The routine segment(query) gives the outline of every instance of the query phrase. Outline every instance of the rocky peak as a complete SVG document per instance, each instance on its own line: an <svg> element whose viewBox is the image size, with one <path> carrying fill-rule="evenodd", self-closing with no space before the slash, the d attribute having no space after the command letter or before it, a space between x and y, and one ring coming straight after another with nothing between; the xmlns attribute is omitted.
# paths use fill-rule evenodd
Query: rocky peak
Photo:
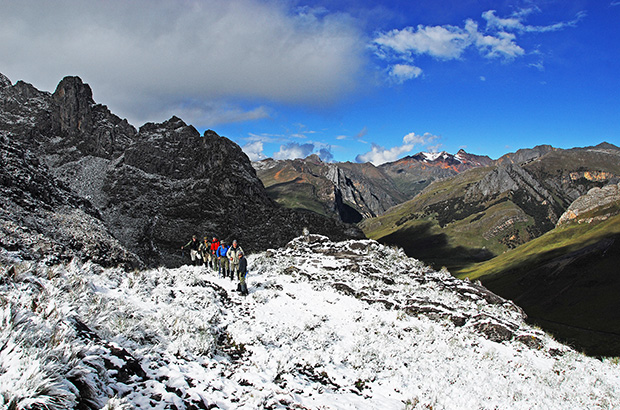
<svg viewBox="0 0 620 410"><path fill-rule="evenodd" d="M175 116L160 124L148 123L141 127L137 137L137 142L125 151L124 163L135 167L149 173L179 179L195 178L213 181L217 178L224 181L232 174L245 180L254 185L258 182L255 172L248 158L236 144L211 130L206 131L203 136L192 126Z"/></svg>
<svg viewBox="0 0 620 410"><path fill-rule="evenodd" d="M49 152L48 163L59 165L76 160L85 155L90 155L103 158L110 159L120 156L125 149L132 144L137 132L127 121L118 117L110 112L106 106L94 102L91 87L83 82L79 77L65 77L58 85L52 97L54 112L54 121L59 129L61 139L54 138L54 142L45 149Z"/></svg>
<svg viewBox="0 0 620 410"><path fill-rule="evenodd" d="M59 115L61 130L69 134L89 132L92 128L92 107L95 103L92 96L92 91L89 85L83 83L79 77L65 77L58 85L53 96L59 107Z"/></svg>
<svg viewBox="0 0 620 410"><path fill-rule="evenodd" d="M478 155L467 153L464 149L460 149L455 156L457 158L463 163L470 164L476 166L488 166L493 165L494 161L490 157Z"/></svg>
<svg viewBox="0 0 620 410"><path fill-rule="evenodd" d="M54 109L49 93L39 91L30 84L19 81L13 86L7 77L2 74L0 90L0 130L14 138L31 147L35 147L48 141L57 132L58 128L54 119Z"/></svg>
<svg viewBox="0 0 620 410"><path fill-rule="evenodd" d="M539 158L555 150L555 148L549 145L538 145L533 148L529 149L520 149L514 153L507 154L498 159L497 162L499 164L522 164L530 162Z"/></svg>
<svg viewBox="0 0 620 410"><path fill-rule="evenodd" d="M320 157L316 154L311 154L305 158L305 161L308 162L316 164L322 164L323 162Z"/></svg>
<svg viewBox="0 0 620 410"><path fill-rule="evenodd" d="M614 145L607 142L603 142L595 146L595 148L602 149L619 151L620 149L620 148Z"/></svg>
<svg viewBox="0 0 620 410"><path fill-rule="evenodd" d="M1 73L0 74L0 88L4 88L12 86L10 79Z"/></svg>

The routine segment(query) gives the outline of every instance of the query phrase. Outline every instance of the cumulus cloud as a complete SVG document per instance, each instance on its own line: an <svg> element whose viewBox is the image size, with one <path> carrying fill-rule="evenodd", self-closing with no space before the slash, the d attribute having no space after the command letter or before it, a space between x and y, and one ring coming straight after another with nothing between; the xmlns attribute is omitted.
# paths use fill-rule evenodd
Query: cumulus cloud
<svg viewBox="0 0 620 410"><path fill-rule="evenodd" d="M248 156L251 161L259 161L267 158L263 151L264 151L263 143L260 141L256 141L247 144L242 147L243 152Z"/></svg>
<svg viewBox="0 0 620 410"><path fill-rule="evenodd" d="M482 17L486 22L485 30L481 30L478 23L472 19L467 19L462 27L450 25L436 26L419 25L415 27L407 27L403 29L396 29L377 34L372 42L375 49L375 53L379 58L391 62L388 71L390 78L403 82L417 77L421 75L423 69L411 64L417 56L427 55L440 60L451 60L463 58L464 53L469 49L475 50L485 57L491 59L501 59L509 61L524 55L525 51L517 42L517 33L530 32L551 32L574 26L587 15L583 12L578 13L573 20L541 26L526 25L525 21L528 15L540 10L531 8L519 10L509 17L499 17L494 9L483 12Z"/></svg>
<svg viewBox="0 0 620 410"><path fill-rule="evenodd" d="M404 60L410 60L412 56L425 54L440 59L448 60L460 58L466 49L472 46L477 47L479 51L490 57L513 57L522 54L523 50L515 43L515 36L506 32L502 32L490 34L485 34L479 31L478 24L469 18L463 28L452 26L436 26L430 27L420 25L416 28L408 27L402 30L394 30L380 35L374 39L374 43L379 47L379 55L384 57L390 55L402 58Z"/></svg>
<svg viewBox="0 0 620 410"><path fill-rule="evenodd" d="M176 107L196 101L249 98L288 103L319 104L332 102L356 87L364 62L364 43L356 21L346 14L319 12L309 8L293 9L291 2L252 0L185 0L178 2L159 0L113 0L90 2L79 0L60 0L52 2L21 0L16 2L4 1L0 4L3 23L0 27L0 53L3 57L3 73L12 78L25 80L51 92L64 75L78 75L94 89L96 100L110 106L113 111L137 121L151 120L166 110L162 107ZM205 120L226 121L226 115L215 119L208 113L194 115ZM262 115L260 107L231 110ZM201 102L187 109L198 111L206 109ZM233 115L233 121L244 116Z"/></svg>
<svg viewBox="0 0 620 410"><path fill-rule="evenodd" d="M476 46L481 54L485 55L488 58L499 58L512 59L522 55L525 53L524 49L519 46L516 42L516 37L514 34L505 32L500 32L493 35L485 35L478 30L478 24L472 20L468 20L465 25L465 29L469 34L472 44Z"/></svg>
<svg viewBox="0 0 620 410"><path fill-rule="evenodd" d="M279 151L275 152L272 157L277 160L281 160L301 158L305 158L312 154L318 155L321 160L325 162L332 162L333 158L332 147L328 144L317 142L306 143L302 144L295 142L287 142L287 143L280 145Z"/></svg>
<svg viewBox="0 0 620 410"><path fill-rule="evenodd" d="M390 69L389 74L396 82L401 83L411 79L419 77L422 73L422 69L418 67L406 64L394 64Z"/></svg>
<svg viewBox="0 0 620 410"><path fill-rule="evenodd" d="M316 153L323 162L332 162L334 157L330 149L328 148L322 148Z"/></svg>
<svg viewBox="0 0 620 410"><path fill-rule="evenodd" d="M273 154L273 158L279 160L291 159L300 158L305 158L311 154L312 154L315 148L314 144L308 143L302 144L291 142L280 146L280 150Z"/></svg>
<svg viewBox="0 0 620 410"><path fill-rule="evenodd" d="M384 50L387 48L401 54L428 54L437 58L450 59L458 58L462 53L468 44L467 34L457 27L449 26L426 26L420 25L416 28L410 27L400 30L392 30L375 38L374 42Z"/></svg>
<svg viewBox="0 0 620 410"><path fill-rule="evenodd" d="M414 133L409 133L403 137L403 143L404 144L387 149L376 144L372 144L371 150L356 157L356 161L361 163L370 162L374 165L377 166L387 162L392 162L398 160L405 154L411 152L416 145L426 145L438 138L438 137L429 133L425 133L424 135L417 135Z"/></svg>

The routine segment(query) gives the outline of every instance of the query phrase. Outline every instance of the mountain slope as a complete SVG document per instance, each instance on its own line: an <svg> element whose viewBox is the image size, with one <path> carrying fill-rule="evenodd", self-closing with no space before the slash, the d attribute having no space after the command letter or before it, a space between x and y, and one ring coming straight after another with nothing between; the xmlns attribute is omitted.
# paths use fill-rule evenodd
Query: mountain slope
<svg viewBox="0 0 620 410"><path fill-rule="evenodd" d="M26 149L19 142L6 138L0 130L0 196L2 203L0 210L0 260L19 257L31 260L43 260L49 263L57 263L70 260L75 257L92 260L104 266L123 266L127 268L136 268L142 265L139 258L130 252L115 239L106 226L97 210L87 201L73 193L67 185L61 183L50 175L49 170L33 153Z"/></svg>
<svg viewBox="0 0 620 410"><path fill-rule="evenodd" d="M55 266L20 264L3 271L0 287L7 303L0 306L0 355L3 359L3 372L0 376L0 404L20 408L29 405L51 409L112 407L117 408L297 408L316 409L328 407L368 409L436 408L453 409L471 408L558 409L573 408L606 409L620 402L620 378L617 364L585 357L526 324L519 308L473 283L456 279L446 272L435 272L398 251L368 240L334 243L323 237L312 235L294 240L285 247L250 256L249 295L246 299L231 291L235 284L194 267L139 271L129 274L117 269L102 269L95 264Z"/></svg>
<svg viewBox="0 0 620 410"><path fill-rule="evenodd" d="M569 150L561 150L543 146L530 150L523 150L514 155L504 157L495 166L472 169L450 178L435 182L413 199L392 209L387 213L375 219L365 221L360 225L368 237L403 247L410 255L439 266L444 265L455 273L473 263L482 261L527 242L552 229L569 204L590 189L617 181L620 175L620 149L608 144L595 147L577 148ZM517 163L516 158L526 162Z"/></svg>
<svg viewBox="0 0 620 410"><path fill-rule="evenodd" d="M532 241L487 262L475 265L461 271L458 276L481 280L484 285L498 294L514 301L526 311L531 320L562 339L593 355L618 355L620 349L620 306L617 296L620 291L620 279L617 274L620 258L620 188L616 185L601 189L594 189L573 203L555 229ZM611 191L604 201L600 191Z"/></svg>

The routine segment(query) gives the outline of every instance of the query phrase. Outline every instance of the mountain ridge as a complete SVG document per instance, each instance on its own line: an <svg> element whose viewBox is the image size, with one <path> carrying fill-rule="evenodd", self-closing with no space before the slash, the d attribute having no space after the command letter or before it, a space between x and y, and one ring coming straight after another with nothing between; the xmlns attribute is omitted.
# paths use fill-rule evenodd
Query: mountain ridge
<svg viewBox="0 0 620 410"><path fill-rule="evenodd" d="M92 203L111 236L117 239L146 264L174 266L183 262L180 248L193 234L215 236L231 241L237 238L250 250L285 243L308 226L314 231L340 239L364 236L359 230L312 213L282 208L269 199L248 158L235 143L209 129L201 136L196 129L175 116L160 124L148 123L137 129L93 100L91 88L78 77L72 76L62 78L54 93L43 92L20 80L14 86L6 76L2 76L0 91L0 136L19 143L22 150L31 150L48 168L42 171L59 180L75 194ZM12 219L8 216L4 223L10 224Z"/></svg>
<svg viewBox="0 0 620 410"><path fill-rule="evenodd" d="M339 162L325 163L316 155L311 155L303 159L283 160L275 160L270 158L252 163L258 176L266 187L270 197L286 206L304 208L348 222L359 222L363 219L381 215L390 208L412 197L435 179L457 174L467 169L491 163L491 158L467 153L461 149L456 156L445 152L437 153L420 153L378 166L368 163Z"/></svg>

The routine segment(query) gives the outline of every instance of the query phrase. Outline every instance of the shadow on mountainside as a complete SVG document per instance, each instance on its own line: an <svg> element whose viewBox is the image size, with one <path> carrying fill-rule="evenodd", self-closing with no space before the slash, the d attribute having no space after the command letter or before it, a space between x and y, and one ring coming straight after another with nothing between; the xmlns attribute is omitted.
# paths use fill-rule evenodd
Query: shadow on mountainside
<svg viewBox="0 0 620 410"><path fill-rule="evenodd" d="M462 246L454 246L450 245L446 234L442 234L432 233L432 223L420 224L397 231L378 239L379 242L388 245L395 245L401 247L408 256L418 259L436 268L444 266L451 271L456 271L472 264L488 260L496 256L487 250L479 248L466 248Z"/></svg>
<svg viewBox="0 0 620 410"><path fill-rule="evenodd" d="M531 322L538 325L564 342L589 355L598 356L620 356L620 268L620 235L615 234L604 237L596 243L571 252L559 249L543 254L534 260L524 260L518 265L494 275L481 278L483 284L494 293L513 301L525 310Z"/></svg>

